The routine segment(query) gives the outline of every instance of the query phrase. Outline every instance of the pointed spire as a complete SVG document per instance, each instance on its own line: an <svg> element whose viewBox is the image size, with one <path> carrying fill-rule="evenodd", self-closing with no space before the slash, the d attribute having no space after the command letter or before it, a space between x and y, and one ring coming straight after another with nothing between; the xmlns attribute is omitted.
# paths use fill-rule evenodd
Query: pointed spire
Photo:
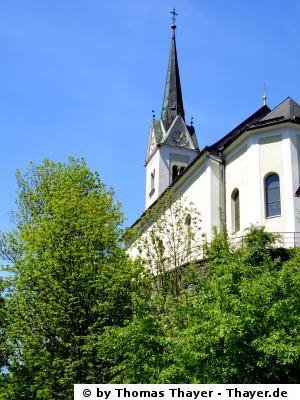
<svg viewBox="0 0 300 400"><path fill-rule="evenodd" d="M173 23L171 27L173 32L172 35L171 44L168 67L165 87L161 118L167 131L174 120L179 113L183 119L185 118L184 111L180 79L178 63L176 46L175 29L176 31L175 19L176 13L174 8L171 12L173 21Z"/></svg>

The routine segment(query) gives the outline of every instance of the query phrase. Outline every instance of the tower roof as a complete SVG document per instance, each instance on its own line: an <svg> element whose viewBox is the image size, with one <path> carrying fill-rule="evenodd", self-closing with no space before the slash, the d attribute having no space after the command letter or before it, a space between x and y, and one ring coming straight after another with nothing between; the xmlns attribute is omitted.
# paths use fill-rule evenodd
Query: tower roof
<svg viewBox="0 0 300 400"><path fill-rule="evenodd" d="M290 97L288 97L282 102L277 106L268 114L262 119L262 121L266 121L271 120L277 118L292 119L299 118L300 116L300 107L298 103Z"/></svg>
<svg viewBox="0 0 300 400"><path fill-rule="evenodd" d="M168 129L174 120L179 113L183 119L185 118L184 111L182 95L179 70L178 63L176 45L176 41L175 34L176 26L173 22L172 29L173 33L172 34L171 45L168 66L165 88L162 109L161 116L161 120L163 121L165 129L168 130Z"/></svg>

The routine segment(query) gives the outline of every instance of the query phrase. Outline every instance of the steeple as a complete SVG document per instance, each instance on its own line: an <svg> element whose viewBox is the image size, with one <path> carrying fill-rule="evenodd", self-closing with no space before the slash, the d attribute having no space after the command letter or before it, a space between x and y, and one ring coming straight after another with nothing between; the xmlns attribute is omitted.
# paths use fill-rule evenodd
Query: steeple
<svg viewBox="0 0 300 400"><path fill-rule="evenodd" d="M176 116L180 114L184 120L185 119L183 103L179 71L176 46L175 29L176 31L175 19L176 13L174 8L172 12L173 25L171 26L172 30L172 35L170 52L168 66L165 88L161 116L166 132L174 120Z"/></svg>
<svg viewBox="0 0 300 400"><path fill-rule="evenodd" d="M175 19L176 13L174 8L171 12L173 21L172 27L172 36L167 75L165 87L163 105L160 119L156 119L153 111L152 121L151 122L145 163L146 169L146 209L154 202L155 202L167 187L174 182L199 153L199 148L193 124L187 126L185 119L176 48L175 29L176 31Z"/></svg>

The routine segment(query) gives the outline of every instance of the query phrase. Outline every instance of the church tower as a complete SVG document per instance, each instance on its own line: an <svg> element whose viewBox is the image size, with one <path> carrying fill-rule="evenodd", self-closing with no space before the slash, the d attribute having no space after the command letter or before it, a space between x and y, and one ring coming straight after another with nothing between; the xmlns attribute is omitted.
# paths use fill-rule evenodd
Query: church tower
<svg viewBox="0 0 300 400"><path fill-rule="evenodd" d="M146 168L146 210L177 177L178 177L197 155L199 151L196 135L193 125L187 125L185 121L185 116L178 64L175 33L176 29L175 20L176 13L174 8L172 12L173 17L171 45L161 115L160 119L155 119L154 115L150 126L150 130L145 164Z"/></svg>

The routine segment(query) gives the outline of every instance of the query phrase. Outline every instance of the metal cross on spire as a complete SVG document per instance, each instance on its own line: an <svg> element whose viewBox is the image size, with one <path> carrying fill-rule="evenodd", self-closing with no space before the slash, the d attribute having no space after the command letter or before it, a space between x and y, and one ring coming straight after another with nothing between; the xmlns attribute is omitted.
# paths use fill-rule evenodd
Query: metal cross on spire
<svg viewBox="0 0 300 400"><path fill-rule="evenodd" d="M262 97L263 101L263 105L266 105L267 96L267 92L268 88L266 85L266 83L264 83L263 90L263 95Z"/></svg>
<svg viewBox="0 0 300 400"><path fill-rule="evenodd" d="M178 17L178 13L176 13L176 11L174 7L172 11L169 12L172 14L172 18L171 16L173 22L173 26L175 26L176 18L177 15Z"/></svg>
<svg viewBox="0 0 300 400"><path fill-rule="evenodd" d="M185 120L184 108L183 103L179 71L177 55L175 35L176 26L175 24L177 13L174 7L172 11L171 10L173 24L171 27L173 32L172 35L170 52L167 73L164 95L161 116L161 120L163 121L166 131L168 130L175 119L177 115L181 115L182 119Z"/></svg>

